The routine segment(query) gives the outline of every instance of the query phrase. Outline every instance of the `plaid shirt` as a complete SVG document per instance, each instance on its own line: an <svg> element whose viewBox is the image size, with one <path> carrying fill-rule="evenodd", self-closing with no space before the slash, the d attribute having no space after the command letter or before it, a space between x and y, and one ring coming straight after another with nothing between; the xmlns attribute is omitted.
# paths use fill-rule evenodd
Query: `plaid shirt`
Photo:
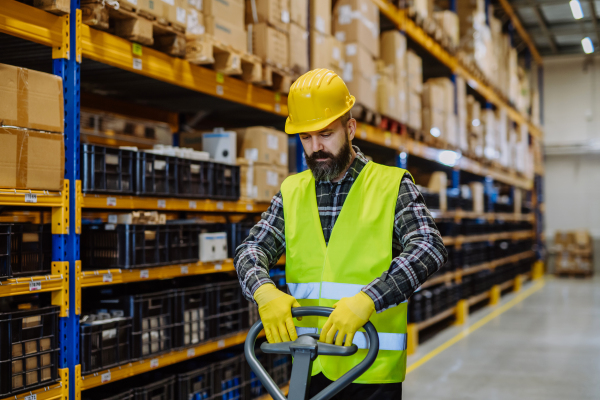
<svg viewBox="0 0 600 400"><path fill-rule="evenodd" d="M392 243L393 259L387 274L376 278L362 289L375 303L376 311L380 312L403 302L446 262L447 254L442 239L418 189L406 173L402 179L395 209L394 235ZM248 238L237 248L234 263L246 299L253 301L253 295L257 288L266 283L273 283L269 276L269 270L285 252L285 244L283 201L280 191L272 200L270 207L262 215L261 221L253 227ZM333 228L352 185L368 161L356 146L353 146L357 156L342 179L337 182L322 181L316 182L316 193L319 214L325 240L327 244Z"/></svg>

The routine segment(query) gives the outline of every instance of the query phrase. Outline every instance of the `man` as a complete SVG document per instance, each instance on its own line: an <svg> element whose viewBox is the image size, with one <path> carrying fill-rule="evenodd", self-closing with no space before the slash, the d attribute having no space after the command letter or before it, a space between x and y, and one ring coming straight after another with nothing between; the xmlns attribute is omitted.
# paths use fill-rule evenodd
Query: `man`
<svg viewBox="0 0 600 400"><path fill-rule="evenodd" d="M286 179L269 207L244 243L236 249L235 266L246 297L257 302L268 342L296 340L298 334L320 332L320 341L348 346L354 343L360 348L357 354L347 357L318 356L313 365L310 393L312 397L361 361L367 352L366 336L358 329L370 320L378 330L381 345L377 359L368 371L336 396L340 399L399 399L406 368L406 301L419 286L445 263L447 254L440 235L410 174L402 169L384 166L368 161L358 148L351 145L356 131L356 123L350 112L355 100L340 77L325 68L304 73L292 86L288 98L289 115L285 128L287 134L299 134L309 169ZM286 279L291 296L276 289L267 272L285 251L286 255ZM327 319L320 317L305 317L295 323L291 316L291 307L316 305L334 307L334 311Z"/></svg>

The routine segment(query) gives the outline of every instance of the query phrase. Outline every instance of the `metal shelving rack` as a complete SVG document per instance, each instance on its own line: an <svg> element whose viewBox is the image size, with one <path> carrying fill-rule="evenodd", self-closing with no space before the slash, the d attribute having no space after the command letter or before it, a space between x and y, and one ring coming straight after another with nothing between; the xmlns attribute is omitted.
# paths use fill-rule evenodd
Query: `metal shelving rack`
<svg viewBox="0 0 600 400"><path fill-rule="evenodd" d="M81 24L80 0L71 0L71 14L58 16L12 0L0 0L0 32L52 48L53 72L63 79L65 122L65 186L61 192L40 191L0 190L0 206L50 207L52 211L53 257L52 274L47 276L7 280L0 285L0 296L13 296L29 292L31 282L41 282L41 291L52 291L53 304L60 305L60 382L40 390L17 396L21 400L34 393L37 399L81 399L81 390L101 385L108 374L113 381L185 360L243 342L244 333L163 355L158 358L140 361L84 377L80 374L79 355L79 321L82 287L131 282L147 279L170 279L176 277L234 270L231 259L219 264L195 263L152 268L141 278L139 271L111 270L82 272L80 258L81 208L100 209L153 209L157 210L255 213L266 210L267 205L244 201L239 202L121 196L82 195L79 166L80 98L80 68L82 57L170 84L261 110L282 118L287 115L287 97L182 60ZM383 0L372 0L386 17L455 74L459 75L491 104L506 109L509 118L519 124L526 124L534 140L541 139L542 131L510 105L491 87L473 75L410 19L404 11ZM537 258L542 260L541 193L543 168L537 168L534 182L490 167L463 156L453 167L452 185L458 187L461 171L489 177L509 185L534 191L535 232L514 232L494 235L494 239L536 237L538 245ZM397 151L397 166L406 167L408 154L439 163L440 150L409 138L375 127L360 123L356 138ZM488 213L483 215L460 211L434 213L435 217L454 218L481 218L531 221L532 216ZM527 252L473 268L493 268L504 263L530 256ZM443 238L448 244L471 241L474 237ZM298 152L298 171L306 168L301 152ZM435 279L457 279L456 272ZM540 263L532 274L540 276ZM519 281L504 284L521 286Z"/></svg>

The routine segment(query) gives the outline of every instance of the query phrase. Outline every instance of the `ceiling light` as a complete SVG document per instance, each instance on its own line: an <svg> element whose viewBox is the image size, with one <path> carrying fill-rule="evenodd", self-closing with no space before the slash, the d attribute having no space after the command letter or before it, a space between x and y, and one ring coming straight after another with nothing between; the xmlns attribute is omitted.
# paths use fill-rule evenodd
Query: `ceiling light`
<svg viewBox="0 0 600 400"><path fill-rule="evenodd" d="M586 54L590 54L594 52L594 47L592 42L590 38L588 36L581 41L583 49Z"/></svg>
<svg viewBox="0 0 600 400"><path fill-rule="evenodd" d="M579 1L580 0L571 0L569 4L574 18L579 19L583 18L583 13L581 5Z"/></svg>

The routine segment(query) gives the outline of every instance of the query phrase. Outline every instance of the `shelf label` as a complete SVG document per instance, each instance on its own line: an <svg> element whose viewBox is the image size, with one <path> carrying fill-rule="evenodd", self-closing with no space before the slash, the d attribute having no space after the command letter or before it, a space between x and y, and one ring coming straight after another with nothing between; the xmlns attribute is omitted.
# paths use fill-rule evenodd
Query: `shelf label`
<svg viewBox="0 0 600 400"><path fill-rule="evenodd" d="M216 89L216 93L221 96L224 94L224 90L222 85L217 85Z"/></svg>
<svg viewBox="0 0 600 400"><path fill-rule="evenodd" d="M132 43L132 53L137 56L142 56L142 53L143 49L141 45L137 43Z"/></svg>
<svg viewBox="0 0 600 400"><path fill-rule="evenodd" d="M187 265L185 266L181 266L181 274L184 275L189 273L189 269Z"/></svg>
<svg viewBox="0 0 600 400"><path fill-rule="evenodd" d="M150 364L150 368L157 368L159 365L159 360L157 359L151 359Z"/></svg>
<svg viewBox="0 0 600 400"><path fill-rule="evenodd" d="M29 291L38 291L42 289L42 285L41 281L33 281L29 283Z"/></svg>
<svg viewBox="0 0 600 400"><path fill-rule="evenodd" d="M362 129L361 130L361 137L362 139L366 139L367 138L367 134L366 130Z"/></svg>
<svg viewBox="0 0 600 400"><path fill-rule="evenodd" d="M108 223L111 224L117 224L118 222L118 216L115 214L110 214L112 215L108 215Z"/></svg>
<svg viewBox="0 0 600 400"><path fill-rule="evenodd" d="M117 206L117 201L116 197L107 197L107 206Z"/></svg>
<svg viewBox="0 0 600 400"><path fill-rule="evenodd" d="M221 201L220 201L216 203L216 208L219 210L223 210L224 208L224 203Z"/></svg>
<svg viewBox="0 0 600 400"><path fill-rule="evenodd" d="M141 270L140 273L140 279L149 279L149 270L145 269L146 270Z"/></svg>
<svg viewBox="0 0 600 400"><path fill-rule="evenodd" d="M157 202L157 208L166 208L166 200L163 199L159 199Z"/></svg>
<svg viewBox="0 0 600 400"><path fill-rule="evenodd" d="M30 193L26 193L25 196L25 203L37 203L37 194Z"/></svg>
<svg viewBox="0 0 600 400"><path fill-rule="evenodd" d="M216 75L216 82L222 84L223 84L225 79L224 80L224 76L223 74L218 72Z"/></svg>
<svg viewBox="0 0 600 400"><path fill-rule="evenodd" d="M222 265L220 264L215 264L214 267L215 270L222 270Z"/></svg>
<svg viewBox="0 0 600 400"><path fill-rule="evenodd" d="M279 103L276 103L274 106L275 112L277 112L277 113L281 112L281 107Z"/></svg>
<svg viewBox="0 0 600 400"><path fill-rule="evenodd" d="M112 274L104 274L103 277L103 282L105 283L109 283L113 282L113 278Z"/></svg>
<svg viewBox="0 0 600 400"><path fill-rule="evenodd" d="M101 383L106 383L111 381L111 375L110 371L107 372L101 375Z"/></svg>
<svg viewBox="0 0 600 400"><path fill-rule="evenodd" d="M385 140L385 144L386 146L390 146L392 143L392 136L391 132L385 132L384 134Z"/></svg>
<svg viewBox="0 0 600 400"><path fill-rule="evenodd" d="M218 343L218 348L224 348L225 346L225 340L219 340Z"/></svg>
<svg viewBox="0 0 600 400"><path fill-rule="evenodd" d="M133 69L138 70L142 70L142 59L138 58L133 58Z"/></svg>
<svg viewBox="0 0 600 400"><path fill-rule="evenodd" d="M24 397L24 400L37 400L37 394L31 394L31 395Z"/></svg>
<svg viewBox="0 0 600 400"><path fill-rule="evenodd" d="M189 208L192 209L196 209L197 207L197 202L195 201L189 201Z"/></svg>
<svg viewBox="0 0 600 400"><path fill-rule="evenodd" d="M275 102L280 102L281 100L281 95L278 91L276 94L275 92Z"/></svg>
<svg viewBox="0 0 600 400"><path fill-rule="evenodd" d="M248 211L252 211L253 209L253 205L251 204L246 204L246 210Z"/></svg>
<svg viewBox="0 0 600 400"><path fill-rule="evenodd" d="M193 348L187 350L187 356L188 358L195 357L195 349Z"/></svg>

